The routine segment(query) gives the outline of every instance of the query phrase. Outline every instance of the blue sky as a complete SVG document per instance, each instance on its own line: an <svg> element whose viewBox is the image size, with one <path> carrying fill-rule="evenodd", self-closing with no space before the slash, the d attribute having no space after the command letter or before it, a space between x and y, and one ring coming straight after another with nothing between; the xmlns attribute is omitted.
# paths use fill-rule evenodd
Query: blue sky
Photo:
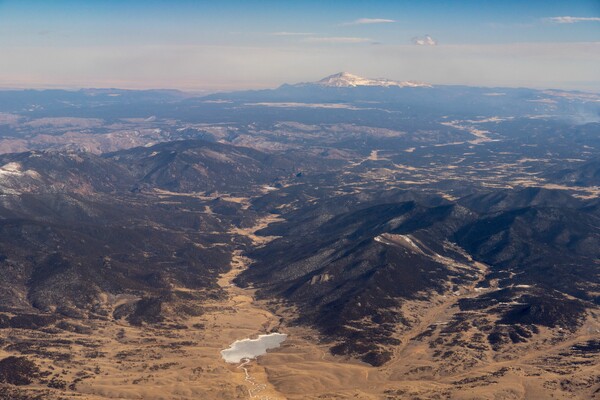
<svg viewBox="0 0 600 400"><path fill-rule="evenodd" d="M104 0L100 1L46 0L0 0L0 87L88 87L177 88L187 90L222 90L271 87L287 82L310 81L342 70L366 76L425 81L440 84L549 87L600 91L600 0L573 1L426 1L270 1Z"/></svg>

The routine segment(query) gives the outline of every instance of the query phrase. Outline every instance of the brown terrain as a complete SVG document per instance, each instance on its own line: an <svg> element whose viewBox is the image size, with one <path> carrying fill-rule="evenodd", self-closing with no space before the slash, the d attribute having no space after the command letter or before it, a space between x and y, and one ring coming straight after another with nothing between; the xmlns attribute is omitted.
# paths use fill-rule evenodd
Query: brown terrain
<svg viewBox="0 0 600 400"><path fill-rule="evenodd" d="M387 91L348 88L329 91L303 85L286 85L271 91L221 93L198 99L180 94L97 91L61 92L42 98L36 93L0 92L0 256L0 400L117 399L422 399L600 399L600 202L599 123L572 120L582 110L596 116L600 95L507 88L498 97L485 88L448 87ZM288 334L281 346L254 360L226 364L220 353L235 341L273 332Z"/></svg>
<svg viewBox="0 0 600 400"><path fill-rule="evenodd" d="M201 316L174 320L161 326L133 326L125 322L91 322L71 321L74 332L55 334L16 329L2 331L8 340L34 344L43 351L36 356L37 376L43 377L43 384L32 384L18 394L5 391L1 398L122 399L164 400L169 399L524 399L552 398L561 399L589 399L597 395L599 359L582 351L573 356L574 345L599 339L600 329L597 315L593 315L576 333L562 336L549 329L537 335L534 342L510 348L499 354L489 350L480 350L476 333L466 331L451 339L472 343L463 348L464 354L451 354L435 357L433 343L450 339L450 335L436 329L451 323L458 310L457 300L473 296L477 282L449 296L440 296L428 302L407 302L403 311L414 319L415 324L397 335L402 344L393 349L393 360L380 368L345 357L331 355L328 344L321 343L317 332L306 327L286 325L294 316L294 309L277 302L256 301L254 290L238 288L231 281L252 262L237 250L232 258L232 269L220 277L218 283L227 293L226 299L202 304L204 312ZM288 338L280 348L249 362L236 365L227 364L220 358L220 351L236 340L274 331L288 333ZM234 230L236 234L246 236L259 246L273 239L253 234L278 218L269 215L254 227ZM474 262L471 266L485 273L486 265ZM0 358L11 356L13 352L0 350ZM125 298L115 302L129 301Z"/></svg>

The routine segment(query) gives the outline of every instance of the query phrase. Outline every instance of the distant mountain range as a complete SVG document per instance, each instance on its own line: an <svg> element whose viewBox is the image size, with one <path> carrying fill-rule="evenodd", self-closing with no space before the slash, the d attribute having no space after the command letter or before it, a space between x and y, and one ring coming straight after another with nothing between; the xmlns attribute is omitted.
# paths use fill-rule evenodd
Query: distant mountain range
<svg viewBox="0 0 600 400"><path fill-rule="evenodd" d="M431 87L431 85L424 83L409 81L398 81L382 78L376 78L374 79L361 77L347 72L342 72L325 77L317 82L307 83L301 83L294 86L317 85L327 87L356 87L367 86L390 87Z"/></svg>

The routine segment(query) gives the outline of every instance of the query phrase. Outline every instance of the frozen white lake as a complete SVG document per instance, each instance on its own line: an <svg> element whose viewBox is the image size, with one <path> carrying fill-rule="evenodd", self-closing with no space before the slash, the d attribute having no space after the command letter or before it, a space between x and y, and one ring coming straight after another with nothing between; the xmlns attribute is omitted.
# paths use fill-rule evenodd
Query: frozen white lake
<svg viewBox="0 0 600 400"><path fill-rule="evenodd" d="M256 339L245 339L236 341L231 344L229 348L221 351L222 358L228 363L238 363L245 359L253 359L261 355L265 354L267 350L279 347L282 342L286 340L287 336L286 334L276 333L270 333L272 334L261 335Z"/></svg>

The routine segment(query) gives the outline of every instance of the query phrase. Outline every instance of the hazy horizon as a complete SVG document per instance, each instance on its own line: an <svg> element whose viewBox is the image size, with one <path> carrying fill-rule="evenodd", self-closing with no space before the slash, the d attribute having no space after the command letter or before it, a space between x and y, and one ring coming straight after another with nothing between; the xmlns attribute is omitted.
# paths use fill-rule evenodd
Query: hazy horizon
<svg viewBox="0 0 600 400"><path fill-rule="evenodd" d="M285 83L313 81L343 70L366 77L421 81L439 85L461 85L499 87L523 87L593 91L600 91L600 3L594 0L565 2L541 1L496 3L467 1L456 2L428 1L416 3L386 1L362 2L356 1L321 3L313 1L291 3L226 1L215 3L200 1L82 1L62 0L53 2L0 0L0 88L66 88L175 89L192 92L207 92L273 88Z"/></svg>
<svg viewBox="0 0 600 400"><path fill-rule="evenodd" d="M272 85L254 86L250 86L244 85L211 89L199 87L191 87L183 86L179 87L159 86L148 86L143 84L137 85L133 83L124 83L120 85L103 85L92 86L88 85L46 84L33 84L25 86L17 84L13 85L7 84L0 84L0 90L63 90L67 91L90 90L121 90L142 91L146 90L155 91L174 91L189 95L207 95L215 93L222 93L249 90L262 90L275 89L282 85L315 82L328 76L343 72L358 75L365 78L389 78L389 76L382 75L378 76L370 76L357 74L353 71L342 71L332 72L330 71L313 78L301 80L276 83ZM431 81L418 81L436 86L461 86L482 87L492 89L513 88L523 88L543 90L553 90L576 91L595 93L600 92L600 82L582 82L578 85L571 87L564 87L528 84L511 84L499 85L455 82L449 83L438 83ZM399 80L405 80L416 81L408 79L396 79Z"/></svg>

